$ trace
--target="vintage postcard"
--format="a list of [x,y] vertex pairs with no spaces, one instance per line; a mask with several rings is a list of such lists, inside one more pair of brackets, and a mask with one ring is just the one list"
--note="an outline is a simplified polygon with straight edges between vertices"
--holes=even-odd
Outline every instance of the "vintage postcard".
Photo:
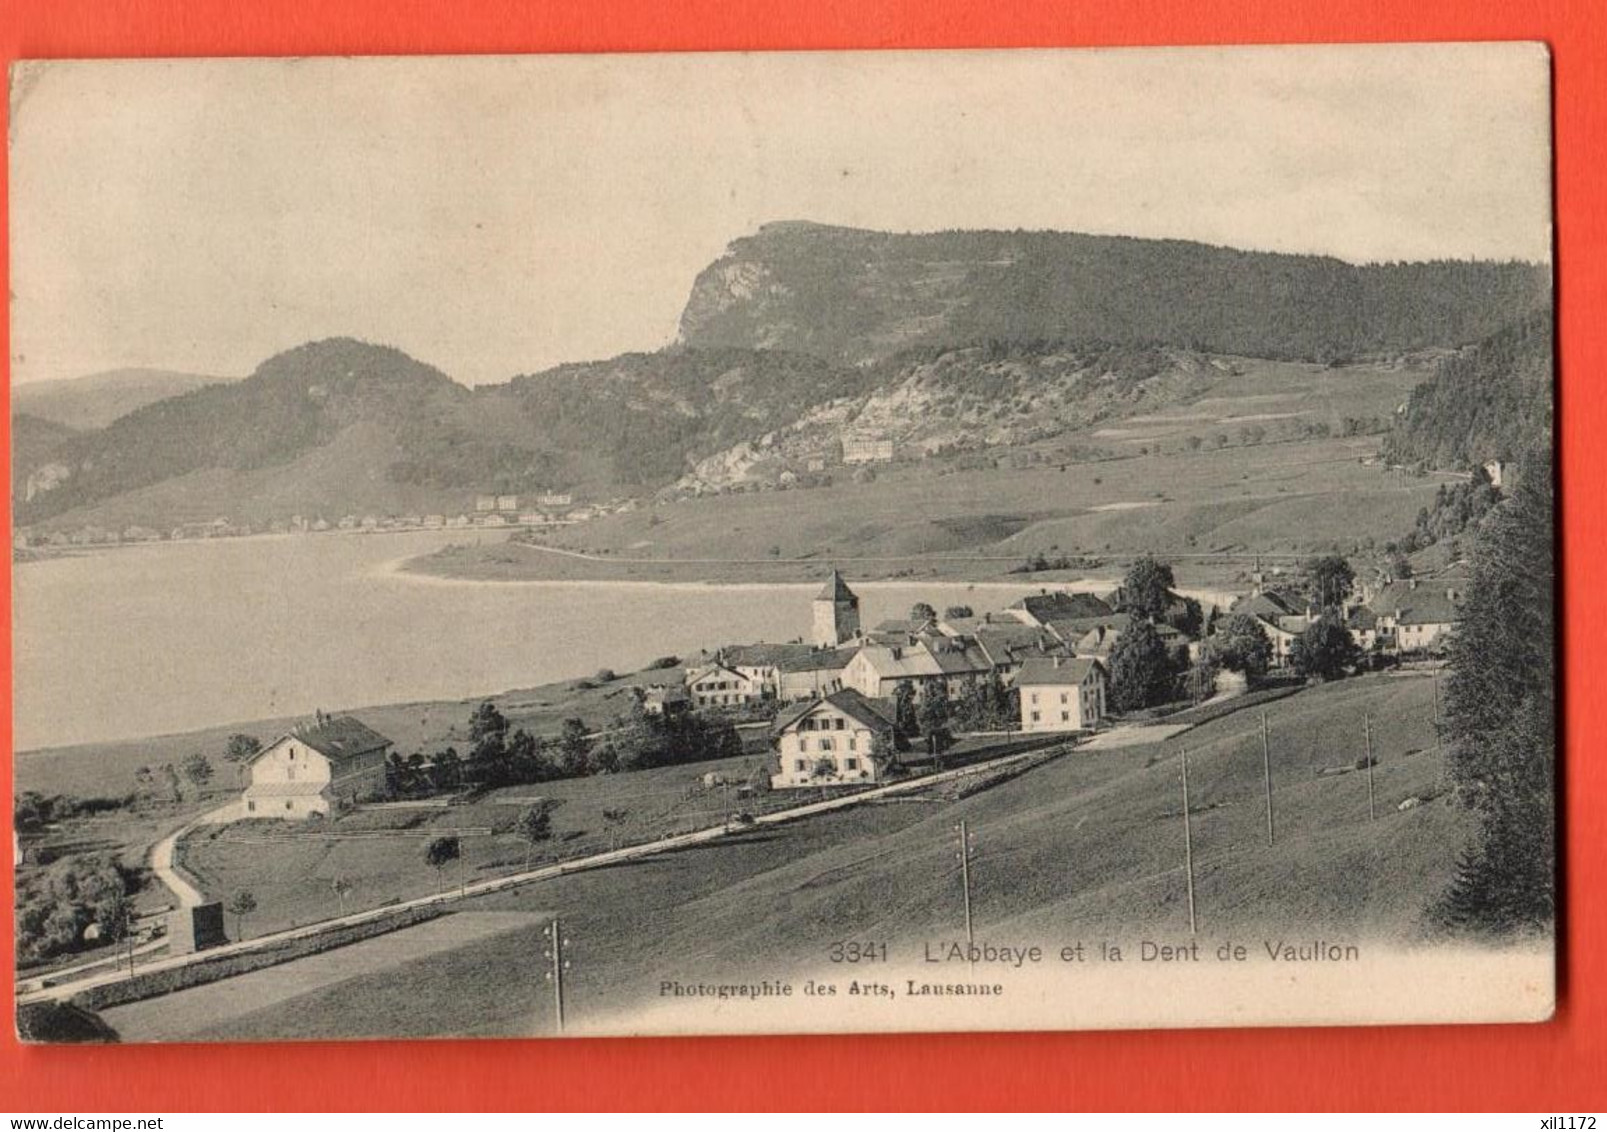
[[1549,56],[1535,43],[1187,49],[20,63],[10,74],[15,965],[19,1033],[36,1042],[1103,1028],[1532,1021],[1550,1017],[1555,995],[1553,384]]

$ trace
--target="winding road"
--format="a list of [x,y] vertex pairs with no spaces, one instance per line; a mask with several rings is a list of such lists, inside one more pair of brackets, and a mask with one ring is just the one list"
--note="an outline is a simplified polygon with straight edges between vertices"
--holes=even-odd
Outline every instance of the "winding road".
[[204,825],[225,824],[239,815],[240,803],[232,802],[193,818],[154,844],[148,857],[150,869],[174,895],[179,907],[194,907],[206,902],[205,896],[180,874],[174,860],[178,840]]

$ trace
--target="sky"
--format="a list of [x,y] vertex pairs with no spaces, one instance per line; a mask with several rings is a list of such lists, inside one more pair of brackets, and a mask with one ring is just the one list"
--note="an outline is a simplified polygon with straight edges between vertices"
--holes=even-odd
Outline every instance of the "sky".
[[1246,248],[1331,254],[1357,262],[1433,258],[1550,259],[1549,62],[1535,44],[1369,47],[100,62],[35,64],[13,74],[11,94],[12,381],[44,381],[133,366],[243,376],[272,354],[311,339],[343,334],[395,346],[471,385],[672,342],[692,280],[733,241],[768,221],[797,219],[895,231],[1012,227],[1181,238]]

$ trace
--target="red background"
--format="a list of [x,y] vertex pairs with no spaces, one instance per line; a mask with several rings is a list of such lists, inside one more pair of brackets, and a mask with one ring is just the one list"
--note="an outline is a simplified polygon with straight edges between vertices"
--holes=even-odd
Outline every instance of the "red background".
[[[1602,70],[1607,61],[1607,7],[1598,0],[1523,2],[1488,0],[1071,0],[979,5],[962,0],[771,0],[742,6],[713,0],[597,0],[562,3],[382,0],[11,0],[0,6],[0,47],[7,62],[22,57],[373,54],[1180,44],[1469,39],[1542,39],[1554,51],[1565,612],[1567,912],[1559,1015],[1541,1026],[813,1038],[309,1044],[270,1046],[29,1048],[0,1033],[0,1109],[40,1112],[242,1110],[701,1108],[1486,1109],[1576,1112],[1607,1108],[1607,763],[1599,741],[1607,702],[1599,646],[1603,631],[1602,514],[1589,497],[1602,486],[1607,410],[1588,390],[1604,369],[1604,205],[1600,165],[1607,146]],[[11,916],[0,917],[0,948],[10,955]],[[9,676],[9,602],[1,610]],[[0,781],[10,796],[10,759],[2,759]],[[0,731],[9,750],[9,696]]]

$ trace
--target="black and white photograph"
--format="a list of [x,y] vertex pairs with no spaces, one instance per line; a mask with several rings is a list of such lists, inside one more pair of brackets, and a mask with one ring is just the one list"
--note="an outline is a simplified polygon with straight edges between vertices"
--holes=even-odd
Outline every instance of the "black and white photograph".
[[19,62],[9,75],[15,996],[17,1033],[31,1043],[1122,1029],[1545,1021],[1555,1009],[1557,880],[1551,60],[1533,42],[1411,45]]

